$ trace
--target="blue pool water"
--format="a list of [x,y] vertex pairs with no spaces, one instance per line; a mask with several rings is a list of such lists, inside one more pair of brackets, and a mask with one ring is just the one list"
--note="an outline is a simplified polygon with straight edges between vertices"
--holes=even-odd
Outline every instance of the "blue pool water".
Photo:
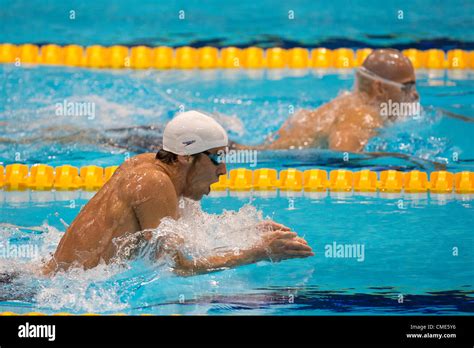
[[[0,160],[7,164],[20,160],[29,164],[44,162],[53,165],[67,164],[80,165],[94,163],[101,165],[116,165],[135,152],[148,151],[153,144],[157,144],[161,129],[181,108],[211,111],[229,132],[232,140],[242,143],[255,144],[263,142],[268,134],[277,130],[290,115],[291,110],[316,108],[346,90],[351,90],[353,83],[353,72],[328,72],[307,70],[179,71],[146,71],[94,70],[38,66],[20,69],[9,65],[0,65],[0,72],[5,79],[3,92],[4,103],[0,105],[0,116],[4,123],[3,141],[0,145]],[[403,153],[415,159],[427,170],[434,168],[428,161],[443,163],[452,171],[473,170],[474,146],[472,139],[473,123],[446,116],[443,110],[468,117],[474,115],[474,84],[471,72],[419,71],[417,77],[422,106],[426,109],[419,117],[405,121],[382,130],[366,145],[366,151]],[[331,167],[345,166],[364,167],[382,167],[389,164],[408,169],[418,165],[409,160],[385,158],[343,162],[343,153],[306,150],[272,153],[261,152],[257,166],[269,166],[279,168],[296,165],[302,169],[318,166]],[[65,102],[93,103],[95,109],[94,117],[56,115],[57,105]],[[156,129],[130,129],[155,125]]]
[[[472,264],[474,260],[474,242],[472,234],[472,201],[453,200],[441,201],[426,198],[412,199],[386,199],[354,196],[347,198],[330,197],[316,200],[305,198],[255,198],[251,204],[268,216],[291,227],[306,239],[317,255],[307,259],[286,261],[279,263],[264,262],[205,275],[183,278],[169,274],[164,267],[142,260],[132,261],[122,268],[109,266],[57,276],[51,280],[32,277],[28,273],[16,281],[16,285],[2,285],[0,309],[18,312],[41,311],[52,313],[57,311],[144,314],[274,314],[297,315],[337,314],[469,314],[474,310]],[[77,199],[72,209],[70,200],[47,202],[4,203],[2,220],[16,226],[28,226],[17,229],[2,223],[1,232],[13,243],[38,245],[40,257],[53,250],[64,228],[60,219],[71,222],[85,200]],[[202,222],[221,225],[216,231],[210,228],[201,230],[205,243],[221,241],[223,245],[235,245],[244,234],[245,225],[257,215],[247,205],[249,198],[205,198],[202,203],[203,210],[211,214],[221,214],[224,209],[243,209],[232,218],[206,217],[193,220],[193,224],[203,229]],[[326,247],[334,244],[364,244],[364,253],[355,258],[326,258]],[[21,267],[27,270],[29,262],[25,260]],[[19,261],[15,261],[16,265],[8,269],[17,269]],[[460,251],[455,257],[454,248]]]
[[[46,162],[52,165],[67,163],[79,165],[90,162],[107,165],[120,163],[135,150],[139,152],[146,151],[160,135],[160,130],[181,108],[206,110],[215,114],[217,119],[227,128],[233,140],[242,143],[255,144],[263,142],[269,133],[276,131],[290,115],[291,110],[316,108],[345,90],[351,90],[353,83],[352,70],[345,73],[283,70],[205,71],[119,71],[48,67],[18,68],[3,64],[0,69],[5,82],[2,97],[5,102],[0,106],[1,118],[4,123],[4,142],[0,143],[0,160],[10,164],[18,157],[27,164]],[[367,144],[366,151],[398,152],[421,159],[443,163],[456,170],[472,170],[474,149],[472,136],[473,123],[446,116],[443,111],[471,117],[474,113],[474,84],[471,72],[418,71],[418,86],[422,105],[426,110],[421,116],[384,129]],[[286,160],[287,155],[261,154],[259,166],[313,165],[329,165],[328,161],[321,161],[321,151],[295,151],[289,156],[297,159]],[[85,102],[95,104],[94,116],[61,116],[56,114],[57,105],[66,102]],[[154,130],[121,129],[149,125],[157,126]],[[396,163],[392,160],[380,159],[372,162]],[[148,138],[144,147],[136,138]],[[342,161],[342,154],[335,154],[335,160]],[[118,145],[111,148],[107,144]],[[413,165],[408,161],[405,166]]]
[[27,43],[45,43],[89,45],[93,44],[112,45],[119,44],[130,45],[160,45],[175,46],[190,45],[197,47],[208,45],[220,47],[233,45],[244,47],[255,45],[262,47],[348,47],[353,48],[381,46],[403,48],[409,47],[449,49],[453,48],[474,49],[474,37],[472,26],[474,7],[473,2],[460,0],[447,1],[416,0],[407,2],[399,0],[382,1],[372,0],[357,2],[349,0],[319,1],[312,0],[260,1],[244,0],[233,3],[211,0],[203,2],[197,0],[175,1],[140,1],[126,0],[85,2],[78,0],[63,1],[49,0],[0,0],[0,20],[4,24],[0,36],[0,42]]
[[[67,224],[71,222],[91,194],[76,192],[62,194],[30,192],[2,192],[1,234],[12,243],[38,245],[36,258],[13,262],[1,260],[2,270],[21,270],[21,275],[11,283],[2,283],[0,309],[15,311],[126,313],[181,314],[270,314],[301,315],[328,314],[467,314],[473,312],[474,244],[472,229],[474,214],[472,197],[403,196],[387,198],[358,196],[297,197],[289,198],[282,194],[275,198],[247,197],[207,197],[202,202],[203,213],[191,221],[200,244],[208,247],[214,243],[231,246],[252,238],[247,226],[259,219],[257,212],[289,226],[307,239],[317,255],[312,258],[275,263],[265,262],[201,276],[182,278],[171,275],[165,266],[153,264],[141,259],[119,266],[102,266],[86,272],[78,271],[49,280],[31,276],[34,267],[54,249]],[[29,164],[116,165],[158,141],[161,127],[183,106],[212,111],[229,131],[232,139],[245,143],[258,143],[281,125],[288,115],[289,104],[297,108],[316,108],[353,84],[353,73],[301,71],[111,71],[44,67],[18,68],[2,65],[0,72],[5,78],[4,103],[1,110],[4,125],[0,147],[0,160],[5,164],[17,162]],[[474,144],[472,140],[473,123],[448,117],[436,108],[472,117],[474,83],[470,72],[459,75],[443,71],[436,73],[419,71],[419,89],[425,110],[420,117],[385,129],[367,145],[366,151],[398,152],[410,155],[408,160],[390,156],[374,159],[367,155],[351,155],[349,161],[343,161],[343,154],[319,149],[259,153],[257,167],[309,169],[368,168],[377,171],[388,168],[434,170],[432,161],[444,164],[450,171],[473,170]],[[64,100],[89,101],[96,105],[95,118],[56,116],[54,106]],[[326,257],[326,247],[335,243],[364,245],[364,259]],[[240,212],[228,217],[216,216],[225,210],[238,211],[243,208]],[[151,126],[156,129],[127,129],[132,126]],[[229,169],[245,166],[249,164],[230,164]],[[148,139],[144,145],[136,139]]]

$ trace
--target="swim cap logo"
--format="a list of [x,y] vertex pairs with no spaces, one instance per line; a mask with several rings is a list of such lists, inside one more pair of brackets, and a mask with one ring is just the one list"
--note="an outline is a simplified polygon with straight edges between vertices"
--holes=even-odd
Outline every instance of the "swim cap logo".
[[192,140],[188,141],[185,141],[181,143],[184,144],[186,146],[188,146],[196,142],[196,140]]

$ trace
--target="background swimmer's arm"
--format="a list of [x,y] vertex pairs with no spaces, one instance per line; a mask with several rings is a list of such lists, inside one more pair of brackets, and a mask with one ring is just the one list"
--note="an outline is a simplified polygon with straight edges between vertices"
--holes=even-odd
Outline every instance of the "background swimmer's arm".
[[[403,153],[387,152],[363,152],[363,154],[369,156],[369,158],[373,158],[390,157],[398,158],[406,160],[409,162],[414,164],[418,168],[427,170],[429,169],[442,170],[446,170],[447,166],[445,163],[437,162],[431,160],[418,157],[411,156]],[[357,161],[360,159],[352,159],[352,161]],[[361,160],[365,160],[365,158],[361,158]]]
[[175,262],[175,273],[182,276],[187,276],[206,273],[234,267],[266,260],[277,262],[285,259],[296,258],[302,258],[314,255],[311,248],[303,238],[297,237],[297,233],[286,230],[274,230],[266,232],[262,238],[262,242],[250,249],[237,251],[195,260],[188,260],[181,252],[176,251],[174,258]]
[[469,116],[467,116],[449,111],[441,108],[428,107],[425,109],[433,109],[438,110],[445,115],[451,118],[457,119],[465,122],[474,123],[474,118]]
[[317,112],[314,110],[309,110],[301,109],[289,117],[277,131],[269,135],[261,145],[242,145],[232,141],[228,144],[231,149],[242,150],[268,150],[288,149],[292,146],[296,147],[301,146],[307,147],[314,143],[315,139],[320,137],[326,130],[324,124],[320,130],[315,130],[315,123],[324,116],[322,112]]
[[330,135],[328,139],[330,149],[336,151],[358,152],[362,151],[370,136],[365,132],[355,133],[348,129],[339,130],[333,131]]

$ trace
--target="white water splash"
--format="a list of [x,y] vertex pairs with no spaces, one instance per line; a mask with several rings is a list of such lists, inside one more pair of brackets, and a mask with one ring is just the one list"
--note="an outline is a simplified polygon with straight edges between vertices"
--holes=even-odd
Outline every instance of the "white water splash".
[[[135,261],[118,258],[108,265],[103,263],[92,269],[86,270],[78,268],[64,272],[60,272],[49,278],[38,275],[43,262],[48,260],[56,248],[63,233],[57,229],[45,223],[41,226],[26,228],[36,233],[26,233],[22,227],[4,224],[0,228],[0,236],[5,239],[27,236],[28,242],[39,245],[39,256],[29,260],[0,260],[0,270],[18,273],[17,277],[2,289],[10,293],[3,300],[13,300],[17,298],[33,305],[43,311],[94,312],[111,313],[124,310],[147,300],[136,297],[135,290],[170,276],[170,259],[165,257],[161,260],[150,260],[150,256],[154,255],[159,244],[152,241],[138,255],[139,259]],[[208,214],[202,210],[199,202],[183,199],[180,204],[181,208],[181,216],[177,221],[169,218],[164,219],[158,228],[151,230],[156,241],[159,237],[177,235],[184,239],[183,250],[189,258],[203,258],[213,255],[249,248],[260,241],[262,231],[256,225],[263,220],[261,212],[251,205],[246,205],[238,211],[225,211],[221,214]],[[128,238],[134,238],[133,234]]]
[[86,271],[78,268],[69,270],[68,272],[60,272],[47,281],[42,282],[35,299],[39,307],[47,308],[51,310],[64,310],[78,312],[104,312],[119,311],[126,308],[127,304],[122,302],[120,298],[120,283],[114,282],[106,282],[112,277],[125,270],[117,265],[109,265],[101,264],[94,268]]
[[184,240],[184,250],[189,257],[194,258],[203,257],[230,252],[237,252],[241,250],[247,249],[257,244],[261,239],[261,230],[257,228],[257,224],[263,220],[261,212],[251,205],[245,205],[238,211],[229,211],[225,210],[221,215],[204,213],[201,208],[200,203],[190,200],[181,200],[181,217],[177,221],[170,219],[164,219],[155,231],[157,236],[176,234]]

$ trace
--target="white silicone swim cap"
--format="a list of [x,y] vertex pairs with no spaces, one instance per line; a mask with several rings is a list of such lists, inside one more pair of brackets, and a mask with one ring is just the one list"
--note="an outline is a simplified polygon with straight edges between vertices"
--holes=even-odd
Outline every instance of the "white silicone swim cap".
[[192,110],[177,115],[165,126],[163,137],[163,149],[169,152],[179,155],[192,155],[214,148],[228,146],[228,138],[227,133],[221,125],[212,118],[198,111]]

